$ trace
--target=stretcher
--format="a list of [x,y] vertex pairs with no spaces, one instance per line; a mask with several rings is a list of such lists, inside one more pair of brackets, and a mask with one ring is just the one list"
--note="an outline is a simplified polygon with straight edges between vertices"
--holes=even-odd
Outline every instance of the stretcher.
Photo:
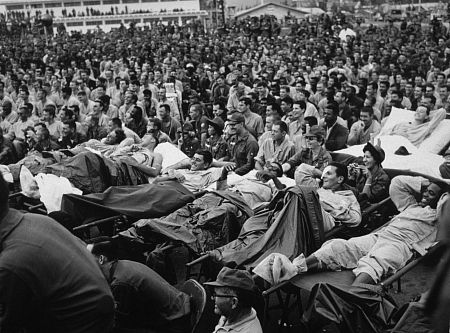
[[[269,288],[262,293],[265,300],[264,323],[266,325],[269,318],[269,311],[276,310],[281,310],[281,314],[279,322],[280,326],[292,326],[289,320],[290,315],[296,310],[296,318],[303,318],[300,324],[307,332],[304,314],[310,304],[307,303],[311,293],[318,284],[332,284],[349,288],[352,284],[354,280],[354,274],[349,270],[336,272],[327,271],[323,272],[299,274],[288,280],[280,283]],[[422,256],[417,252],[414,253],[414,257],[402,268],[390,276],[386,276],[385,279],[376,285],[360,285],[380,296],[380,301],[384,298],[389,297],[389,293],[395,283],[397,283],[396,291],[401,293],[402,289],[401,278],[417,266],[429,258],[435,256],[442,250],[442,246],[438,243],[429,249],[426,254]],[[276,304],[269,308],[270,301],[269,298],[275,296]]]

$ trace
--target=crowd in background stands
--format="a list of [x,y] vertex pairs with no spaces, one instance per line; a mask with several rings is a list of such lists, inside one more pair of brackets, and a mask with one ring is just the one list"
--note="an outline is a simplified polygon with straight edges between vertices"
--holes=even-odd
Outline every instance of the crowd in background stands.
[[[129,137],[132,130],[140,137],[151,135],[158,141],[163,133],[190,156],[200,147],[211,149],[215,158],[226,160],[231,153],[217,148],[218,140],[226,142],[228,151],[234,148],[226,118],[237,112],[244,116],[246,128],[262,145],[265,138],[272,138],[272,123],[282,121],[287,127],[286,133],[298,152],[305,148],[304,135],[306,126],[324,126],[326,144],[335,125],[341,126],[338,140],[326,145],[328,150],[338,150],[350,144],[367,142],[368,135],[363,135],[369,125],[383,121],[393,106],[414,110],[419,106],[426,106],[426,112],[443,106],[450,112],[450,44],[448,31],[440,20],[425,26],[416,18],[396,24],[390,22],[384,26],[349,24],[344,16],[331,17],[323,15],[316,20],[303,20],[291,24],[292,33],[281,36],[273,18],[229,22],[225,30],[205,32],[199,21],[182,27],[157,25],[150,28],[123,27],[115,31],[68,34],[63,32],[47,41],[33,36],[3,35],[0,41],[0,77],[1,129],[4,135],[0,156],[0,163],[10,162],[32,151],[67,148],[88,139],[103,139],[121,126]],[[352,131],[360,133],[360,140],[346,142],[354,122],[359,125]],[[359,120],[363,109],[369,115],[370,121]],[[316,118],[307,125],[304,118]],[[207,122],[215,117],[215,123]]]

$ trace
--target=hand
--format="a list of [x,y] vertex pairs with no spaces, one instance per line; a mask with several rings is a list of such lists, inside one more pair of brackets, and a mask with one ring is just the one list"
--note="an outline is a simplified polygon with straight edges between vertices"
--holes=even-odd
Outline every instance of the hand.
[[365,166],[359,166],[361,173],[365,176],[366,176],[367,179],[371,179],[372,177],[370,170]]
[[256,175],[257,179],[263,182],[265,182],[269,181],[269,180],[274,178],[274,175],[270,172],[265,170],[261,170],[256,173]]
[[224,165],[224,169],[228,172],[233,171],[236,169],[236,164],[233,162],[229,162]]

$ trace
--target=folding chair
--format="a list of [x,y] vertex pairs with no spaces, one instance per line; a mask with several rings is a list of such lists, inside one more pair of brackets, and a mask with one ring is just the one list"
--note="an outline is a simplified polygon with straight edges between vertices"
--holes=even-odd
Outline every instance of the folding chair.
[[191,314],[191,333],[194,333],[202,315],[206,304],[207,298],[205,289],[196,281],[192,279],[189,279],[180,287],[180,291],[184,292],[190,296]]
[[[266,324],[268,316],[268,311],[274,309],[282,309],[281,323],[286,325],[288,317],[293,308],[297,307],[300,317],[303,313],[303,301],[308,297],[302,297],[302,294],[306,296],[318,282],[325,283],[345,285],[351,285],[354,280],[354,274],[349,270],[344,271],[336,272],[328,271],[311,274],[300,274],[295,276],[288,281],[284,281],[270,288],[263,292],[263,296],[265,300],[266,307],[264,317],[264,325]],[[424,260],[442,249],[438,244],[429,249],[426,255],[412,258],[405,266],[373,287],[381,293],[387,293],[394,283],[397,282],[397,292],[401,292],[401,278]],[[279,302],[275,307],[269,308],[269,296],[275,292]],[[291,305],[291,298],[293,295],[295,299]],[[283,300],[282,292],[286,294]]]

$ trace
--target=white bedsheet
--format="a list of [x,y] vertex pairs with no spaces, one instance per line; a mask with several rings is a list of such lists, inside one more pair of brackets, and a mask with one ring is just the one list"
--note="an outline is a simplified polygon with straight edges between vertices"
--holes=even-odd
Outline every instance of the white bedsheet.
[[[401,136],[393,135],[391,136],[380,136],[381,146],[384,149],[386,156],[385,160],[382,164],[385,169],[404,170],[420,173],[429,176],[440,179],[450,184],[450,180],[442,178],[438,167],[444,162],[443,156],[419,150],[414,146],[405,138]],[[337,151],[335,153],[342,153],[354,156],[363,156],[363,147],[366,145],[358,145]],[[405,156],[393,154],[400,146],[403,146],[412,154]]]

